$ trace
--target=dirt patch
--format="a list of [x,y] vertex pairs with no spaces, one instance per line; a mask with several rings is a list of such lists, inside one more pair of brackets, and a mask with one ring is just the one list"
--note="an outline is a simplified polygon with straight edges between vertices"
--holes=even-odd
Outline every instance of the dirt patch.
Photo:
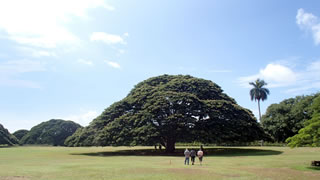
[[301,171],[288,168],[255,168],[250,167],[246,168],[238,168],[241,170],[246,171],[250,173],[254,173],[256,177],[275,179],[291,179],[295,180],[295,179],[299,180],[303,179],[314,180],[319,180],[320,178],[320,173],[316,172],[305,171]]
[[4,177],[0,177],[0,180],[28,180],[31,179],[25,176],[6,176]]

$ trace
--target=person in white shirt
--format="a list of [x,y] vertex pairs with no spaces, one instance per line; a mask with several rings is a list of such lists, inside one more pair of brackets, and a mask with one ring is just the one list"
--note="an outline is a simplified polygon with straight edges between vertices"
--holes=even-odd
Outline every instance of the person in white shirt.
[[203,156],[204,154],[201,148],[197,153],[197,155],[199,159],[200,165],[202,165]]
[[187,163],[189,165],[190,152],[187,148],[184,152],[185,158],[185,163],[184,161],[185,166]]

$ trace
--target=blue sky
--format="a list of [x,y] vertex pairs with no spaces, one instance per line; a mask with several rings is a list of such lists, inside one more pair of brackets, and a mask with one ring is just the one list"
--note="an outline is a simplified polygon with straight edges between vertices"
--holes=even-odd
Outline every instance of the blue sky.
[[85,126],[106,108],[113,103],[124,98],[137,83],[150,77],[166,74],[187,74],[197,77],[211,80],[221,86],[224,91],[242,106],[258,114],[257,103],[250,101],[248,82],[261,78],[265,80],[271,93],[267,101],[262,103],[262,113],[271,103],[278,103],[287,98],[320,92],[320,1],[285,1],[267,0],[262,1],[246,0],[229,0],[225,1],[205,0],[174,1],[164,0],[137,0],[133,1],[117,0],[31,0],[25,1],[11,0],[0,2],[0,123],[13,132],[19,129],[29,129],[35,125],[53,118],[71,119]]

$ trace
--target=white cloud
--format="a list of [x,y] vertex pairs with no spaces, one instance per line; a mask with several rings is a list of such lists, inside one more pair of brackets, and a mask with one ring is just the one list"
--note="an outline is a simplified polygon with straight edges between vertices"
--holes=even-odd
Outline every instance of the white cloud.
[[272,64],[268,64],[265,69],[261,69],[259,75],[264,79],[268,81],[274,82],[273,86],[279,86],[284,85],[289,83],[290,84],[296,81],[297,77],[295,76],[297,76],[290,68],[280,64],[276,64],[270,63]]
[[78,59],[78,61],[76,62],[83,64],[91,66],[93,66],[93,62],[89,60],[82,59]]
[[23,80],[17,79],[17,76],[23,73],[33,72],[37,72],[46,71],[45,64],[40,61],[22,60],[17,60],[13,61],[8,61],[0,64],[0,85],[5,86],[18,87],[37,88],[41,88],[41,87],[38,83],[31,81],[27,80]]
[[260,70],[258,74],[253,75],[239,78],[239,80],[240,84],[244,87],[250,87],[248,83],[255,80],[258,78],[263,79],[267,82],[269,82],[267,87],[277,87],[286,86],[289,84],[295,83],[297,79],[297,74],[290,69],[290,68],[280,64],[270,63],[265,68]]
[[126,44],[126,41],[122,37],[118,35],[110,34],[103,32],[93,32],[90,37],[90,40],[93,41],[99,41],[103,42],[107,44]]
[[[237,82],[243,87],[250,88],[249,82],[251,82],[259,78],[264,80],[268,83],[267,88],[285,87],[287,88],[286,92],[288,93],[297,95],[298,94],[308,93],[312,90],[320,90],[320,61],[314,61],[303,68],[299,70],[295,70],[288,65],[285,65],[277,63],[270,63],[264,68],[259,71],[259,73],[250,76],[240,77]],[[298,67],[303,67],[302,65]]]
[[312,33],[315,44],[318,45],[320,44],[320,25],[319,18],[311,13],[307,13],[303,10],[305,9],[299,8],[301,9],[298,9],[296,17],[296,22],[299,27],[304,30],[308,32],[310,31]]
[[0,31],[3,36],[20,44],[25,45],[44,48],[55,48],[60,45],[71,44],[77,44],[80,40],[75,34],[68,29],[66,25],[75,17],[84,19],[88,18],[87,13],[89,9],[101,7],[110,10],[114,9],[111,5],[106,4],[104,0],[30,0],[26,1],[14,0],[8,1],[0,1]]
[[119,65],[117,62],[109,61],[105,61],[109,66],[117,69],[121,69],[120,63]]
[[89,125],[89,124],[92,120],[98,116],[98,112],[93,110],[88,110],[90,111],[81,114],[75,115],[71,115],[60,119],[71,120],[78,123],[83,126],[85,126]]

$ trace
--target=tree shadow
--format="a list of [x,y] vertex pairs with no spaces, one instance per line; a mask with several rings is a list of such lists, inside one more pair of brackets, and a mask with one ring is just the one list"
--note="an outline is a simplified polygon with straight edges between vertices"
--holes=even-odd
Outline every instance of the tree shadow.
[[306,168],[312,170],[316,170],[320,171],[320,167],[318,166],[311,166],[309,167]]
[[2,145],[0,145],[0,148],[10,148],[15,146]]
[[[185,148],[178,148],[172,153],[167,153],[163,150],[147,149],[135,149],[129,150],[107,151],[101,152],[81,153],[71,153],[71,155],[76,155],[97,156],[107,156],[105,157],[112,156],[183,156]],[[274,155],[278,155],[282,153],[282,151],[269,150],[265,149],[257,149],[251,148],[253,149],[241,148],[205,148],[204,151],[205,156],[229,157],[242,156],[261,156]]]

